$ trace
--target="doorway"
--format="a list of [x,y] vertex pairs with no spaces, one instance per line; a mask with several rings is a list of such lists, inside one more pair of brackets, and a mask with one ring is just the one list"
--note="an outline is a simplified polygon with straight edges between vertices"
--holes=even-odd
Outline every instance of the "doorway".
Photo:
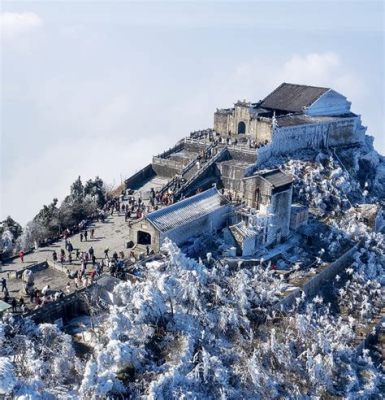
[[151,234],[147,232],[142,231],[138,231],[137,234],[137,243],[140,245],[151,245]]
[[238,134],[245,134],[246,132],[246,126],[244,122],[242,120],[240,123],[239,121],[238,128]]

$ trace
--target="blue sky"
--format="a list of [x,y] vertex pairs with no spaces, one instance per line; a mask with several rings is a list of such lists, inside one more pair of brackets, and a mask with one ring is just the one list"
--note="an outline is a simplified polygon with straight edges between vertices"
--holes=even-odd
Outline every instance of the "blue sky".
[[283,81],[331,87],[347,96],[352,103],[352,110],[362,115],[363,123],[375,138],[375,147],[385,155],[384,99],[385,95],[384,2],[363,1],[245,2],[156,2],[100,1],[34,2],[2,1],[1,18],[1,218],[9,214],[24,224],[43,206],[57,196],[61,200],[79,174],[85,179],[99,175],[108,182],[116,184],[149,162],[152,156],[194,130],[212,126],[214,108],[229,106],[238,99],[260,100]]

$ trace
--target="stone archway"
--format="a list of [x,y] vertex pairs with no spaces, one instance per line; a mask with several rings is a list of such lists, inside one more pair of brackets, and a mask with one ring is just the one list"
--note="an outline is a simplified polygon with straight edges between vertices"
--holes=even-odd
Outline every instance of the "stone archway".
[[241,120],[238,124],[238,134],[245,134],[246,132],[246,124],[242,121]]

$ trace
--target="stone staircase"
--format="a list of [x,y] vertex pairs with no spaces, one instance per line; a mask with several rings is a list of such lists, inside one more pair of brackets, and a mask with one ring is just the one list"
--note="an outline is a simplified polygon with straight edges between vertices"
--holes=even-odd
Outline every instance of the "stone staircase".
[[174,198],[178,199],[187,192],[187,191],[203,174],[207,172],[209,168],[223,157],[225,156],[228,151],[226,146],[222,148],[213,156],[206,162],[201,164],[201,166],[198,170],[198,168],[195,161],[195,166],[191,167],[186,175],[188,178],[184,184],[174,193]]
[[[170,189],[175,192],[175,187],[177,187],[181,177],[185,180],[185,184],[190,181],[192,177],[196,175],[198,171],[197,162],[199,157],[198,153],[197,156],[188,163],[183,169],[179,177],[175,176],[159,191],[162,195]],[[211,143],[205,150],[206,154],[212,151],[212,149],[216,147],[215,143]],[[207,162],[202,164],[202,166],[206,166]],[[177,191],[178,191],[181,187]]]

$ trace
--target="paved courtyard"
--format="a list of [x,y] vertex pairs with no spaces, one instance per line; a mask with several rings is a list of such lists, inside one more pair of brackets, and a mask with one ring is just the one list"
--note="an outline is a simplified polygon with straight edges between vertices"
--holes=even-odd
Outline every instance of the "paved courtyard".
[[[95,233],[94,238],[81,242],[79,234],[74,235],[69,238],[74,248],[73,259],[76,249],[87,252],[92,245],[96,259],[104,258],[104,250],[108,248],[110,258],[115,251],[119,254],[122,250],[127,257],[126,244],[128,240],[129,227],[122,214],[119,215],[115,214],[106,218],[105,222],[96,222],[88,226],[88,232],[91,228],[95,228]],[[24,285],[22,279],[16,279],[15,272],[20,271],[30,266],[47,261],[53,264],[52,254],[54,250],[60,258],[60,249],[65,249],[64,239],[47,247],[40,248],[32,253],[25,255],[23,264],[19,258],[4,263],[0,268],[0,279],[4,277],[7,281],[7,285],[10,297],[16,297],[18,300],[22,295],[28,304],[28,298],[26,297],[23,289]],[[67,269],[71,270],[80,269],[80,261],[73,260],[72,264],[64,263],[64,269],[62,273],[60,262],[57,269],[51,267],[34,273],[34,278],[35,288],[42,289],[45,285],[49,284],[52,290],[63,290],[69,281],[65,271]],[[71,291],[75,290],[74,281],[71,281]],[[91,264],[90,262],[87,269],[90,270]],[[69,255],[66,250],[66,257]]]

